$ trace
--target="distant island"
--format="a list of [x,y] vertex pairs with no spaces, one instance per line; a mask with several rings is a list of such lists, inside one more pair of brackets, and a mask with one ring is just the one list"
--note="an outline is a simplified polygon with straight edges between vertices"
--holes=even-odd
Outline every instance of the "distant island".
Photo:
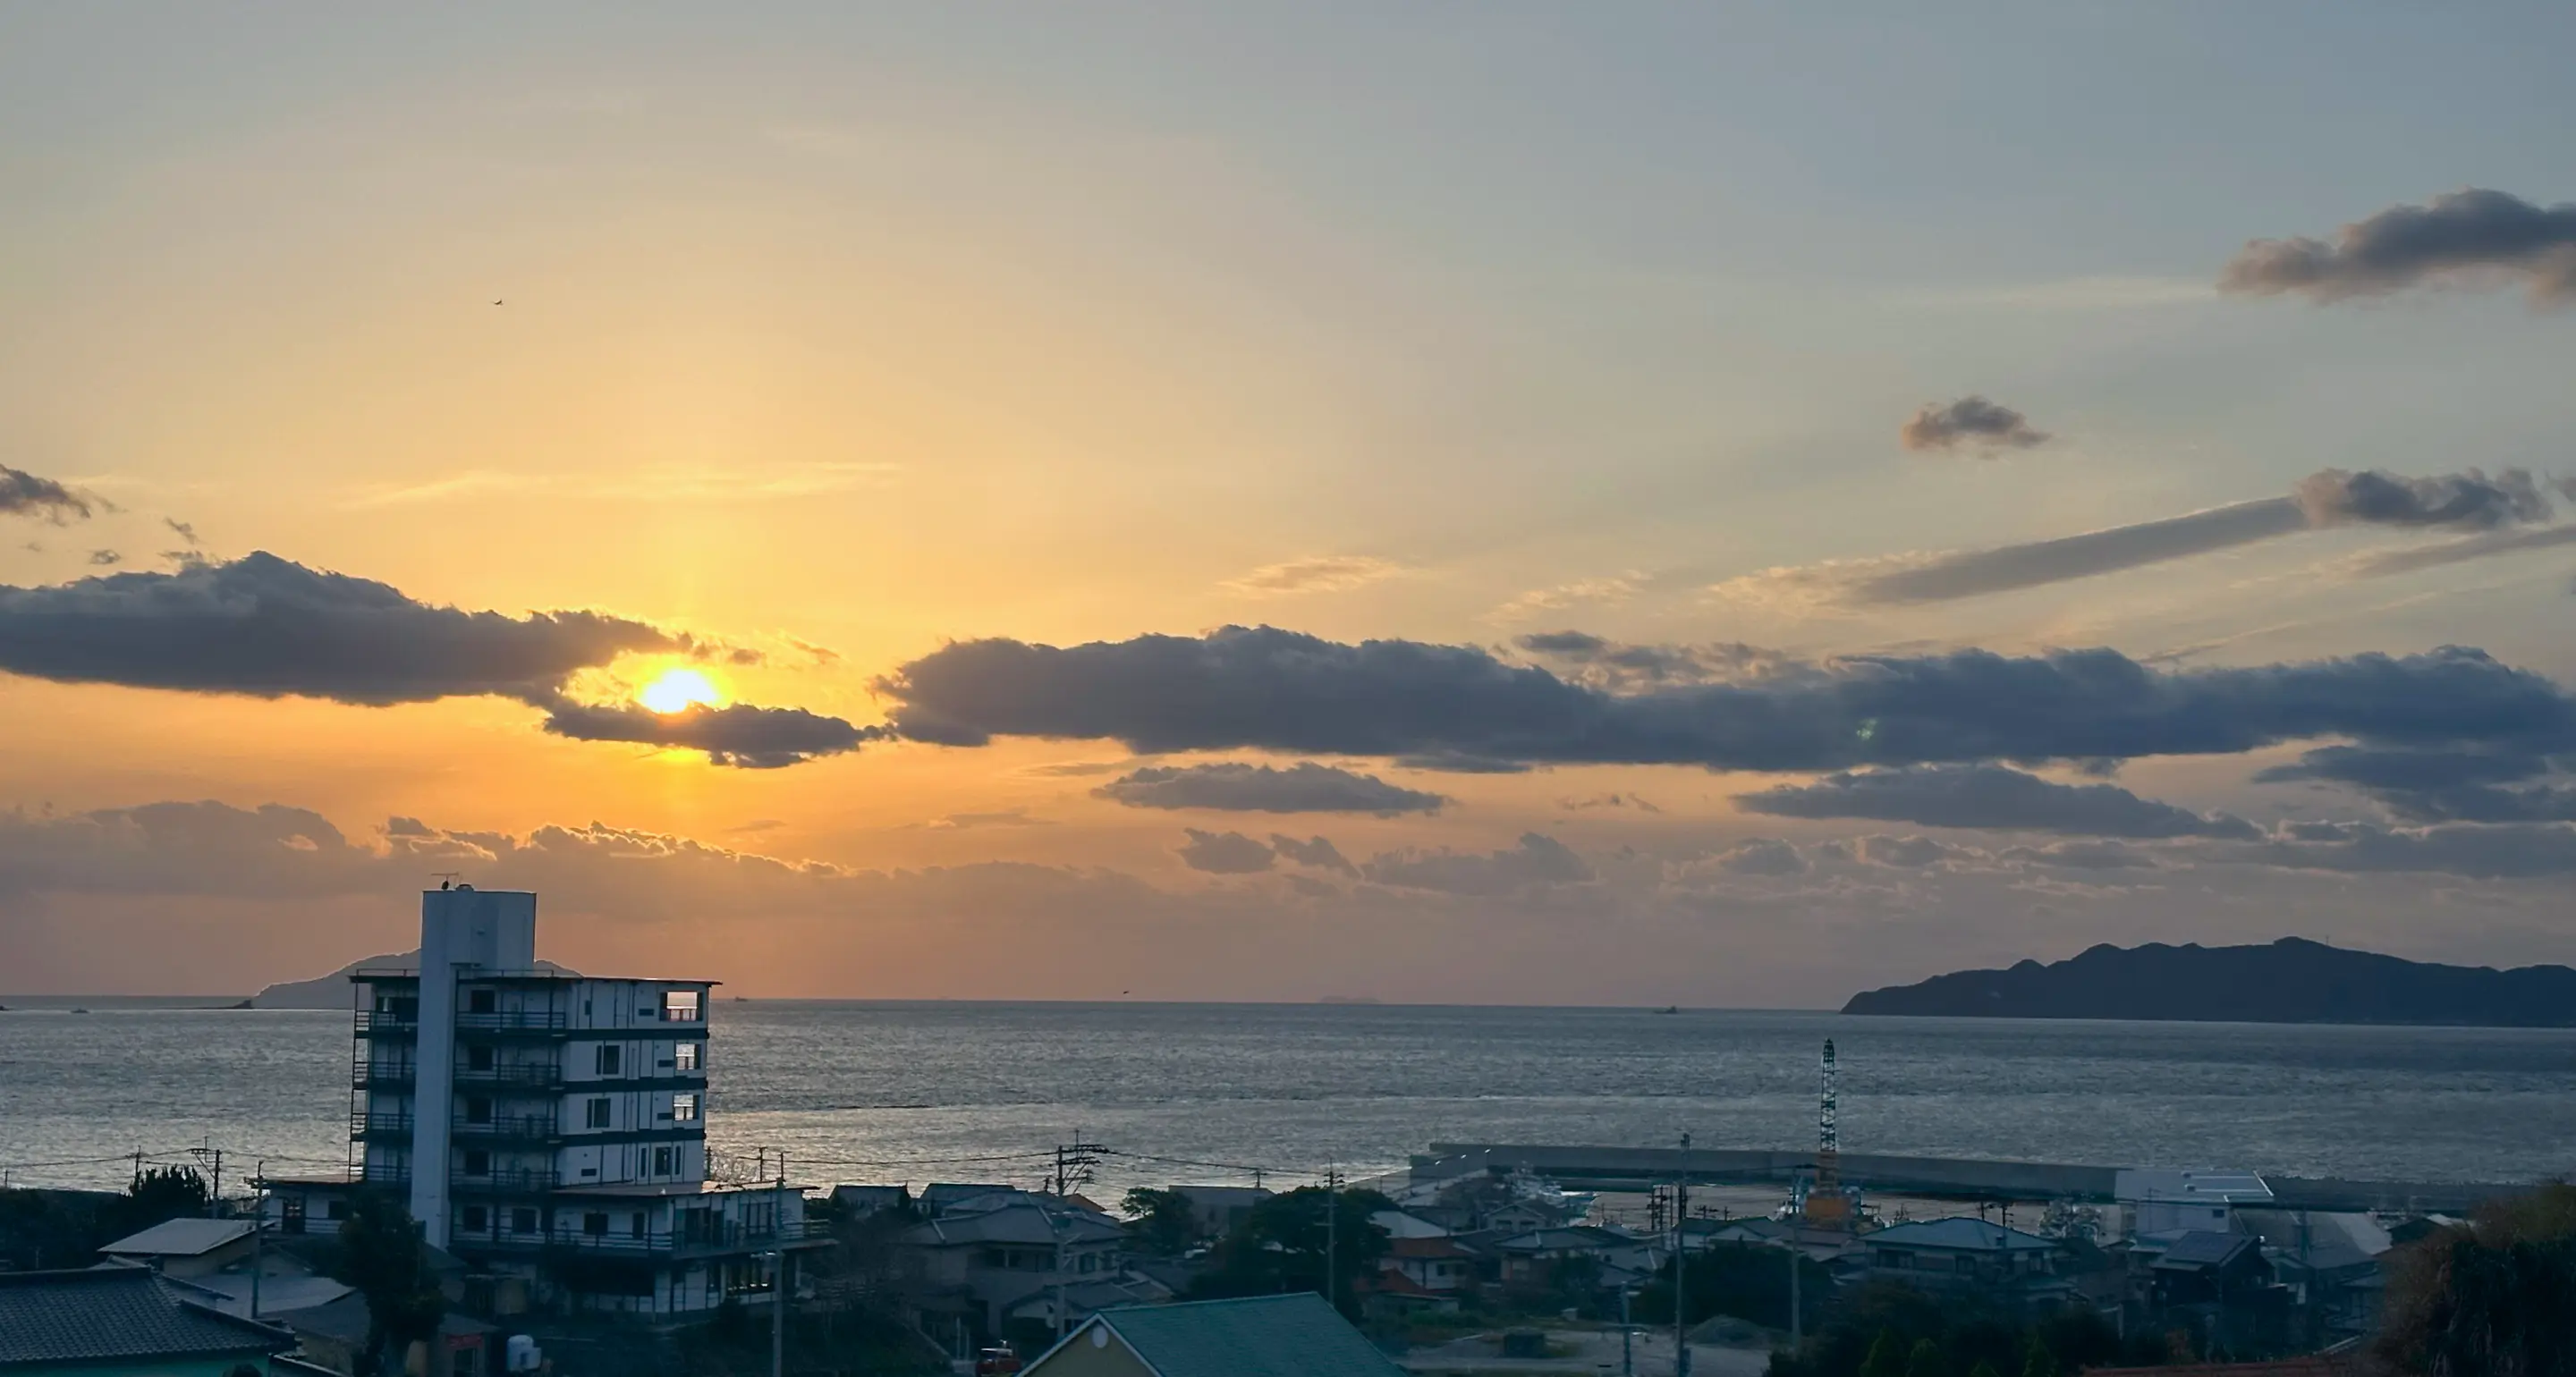
[[[415,951],[371,957],[354,962],[331,974],[307,980],[271,984],[237,1008],[350,1010],[353,1006],[353,992],[348,977],[358,969],[417,971],[419,952]],[[549,961],[537,961],[539,969],[566,975],[576,974]]]
[[2026,959],[2008,969],[1962,971],[1854,995],[1841,1012],[1857,1015],[2010,1017],[2078,1019],[2538,1027],[2576,1027],[2576,970],[2554,965],[2503,970],[2424,963],[2332,946],[2301,938],[2285,938],[2271,944],[2221,947],[2151,944],[2126,949],[2104,944],[2052,965]]

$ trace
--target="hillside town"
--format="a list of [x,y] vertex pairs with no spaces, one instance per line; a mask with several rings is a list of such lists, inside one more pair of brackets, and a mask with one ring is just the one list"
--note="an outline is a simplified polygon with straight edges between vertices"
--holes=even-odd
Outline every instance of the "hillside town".
[[[2204,1169],[2093,1169],[1845,1155],[1838,1140],[1834,1048],[1823,1046],[1813,1152],[1441,1146],[1396,1174],[1283,1185],[1186,1179],[1095,1197],[1106,1166],[1132,1177],[1152,1156],[1080,1140],[1057,1149],[1046,1181],[812,1181],[780,1153],[742,1164],[708,1150],[708,1120],[721,1095],[705,980],[578,976],[535,959],[535,895],[455,886],[424,894],[421,952],[407,967],[356,970],[347,1170],[222,1183],[189,1166],[143,1166],[125,1193],[0,1192],[0,1370],[212,1356],[224,1373],[602,1374],[1096,1371],[1117,1350],[1161,1374],[1205,1370],[1148,1349],[1223,1354],[1222,1371],[1319,1371],[1308,1350],[1365,1356],[1352,1370],[1778,1374],[1782,1377],[1957,1377],[2297,1359],[2336,1372],[2368,1361],[2396,1258],[2421,1241],[2473,1237],[2462,1216],[2518,1209],[2516,1200],[2357,1199],[2378,1189]],[[31,1318],[70,1309],[120,1319],[67,1330]],[[1256,1363],[1239,1350],[1249,1341],[1280,1348]]]

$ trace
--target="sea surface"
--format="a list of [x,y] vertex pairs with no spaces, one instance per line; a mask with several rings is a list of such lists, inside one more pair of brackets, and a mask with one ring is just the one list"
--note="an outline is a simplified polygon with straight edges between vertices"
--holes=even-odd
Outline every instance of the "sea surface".
[[[1863,1018],[1817,1013],[1338,1005],[1021,1004],[754,1001],[712,1008],[710,1143],[742,1160],[783,1152],[801,1181],[1039,1181],[1055,1146],[1081,1138],[1104,1146],[1094,1193],[1186,1181],[1305,1181],[1331,1166],[1357,1177],[1397,1169],[1436,1140],[1631,1145],[1798,1148],[1813,1144],[1820,1044],[1831,1036],[1840,1050],[1840,1132],[1844,1150],[2121,1165],[2214,1166],[2299,1175],[2413,1181],[2528,1181],[2576,1170],[2576,1031]],[[1,1001],[0,1168],[13,1184],[121,1186],[136,1152],[168,1161],[192,1148],[222,1148],[228,1185],[262,1164],[274,1176],[336,1172],[344,1161],[352,1046],[347,1013],[172,1008],[145,1001],[90,1001],[86,1012]]]

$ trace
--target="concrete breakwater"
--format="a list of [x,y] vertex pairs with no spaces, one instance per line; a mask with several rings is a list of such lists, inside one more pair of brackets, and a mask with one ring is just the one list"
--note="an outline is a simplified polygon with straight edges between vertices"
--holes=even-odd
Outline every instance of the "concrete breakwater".
[[[1653,1148],[1597,1146],[1433,1143],[1430,1154],[1413,1160],[1412,1175],[1418,1181],[1495,1171],[1527,1170],[1573,1189],[1639,1190],[1685,1178],[1696,1184],[1787,1186],[1814,1168],[1813,1151]],[[2119,1167],[1847,1153],[1839,1157],[1842,1180],[1865,1190],[1942,1199],[2111,1203]],[[2529,1184],[2360,1181],[2265,1175],[2277,1208],[2328,1211],[2406,1210],[2415,1212],[2464,1213],[2484,1200],[2529,1190]]]

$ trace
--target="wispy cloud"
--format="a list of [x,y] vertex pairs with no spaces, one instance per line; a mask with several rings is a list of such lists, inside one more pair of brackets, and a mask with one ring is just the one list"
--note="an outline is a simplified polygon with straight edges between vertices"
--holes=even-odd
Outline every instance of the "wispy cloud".
[[2187,279],[2102,275],[2045,281],[1942,288],[1901,294],[1891,299],[1895,305],[1914,307],[2050,312],[2138,309],[2206,303],[2215,300],[2218,292],[2205,282]]
[[818,462],[746,467],[682,466],[648,467],[621,474],[528,473],[476,469],[412,483],[374,485],[355,491],[343,505],[362,508],[442,503],[508,493],[558,492],[596,500],[710,503],[763,501],[808,497],[880,485],[902,471],[900,464]]
[[1486,614],[1486,619],[1495,622],[1525,621],[1542,613],[1565,610],[1581,605],[1618,605],[1639,594],[1653,581],[1654,576],[1646,571],[1631,570],[1618,575],[1588,578],[1519,594]]
[[1219,585],[1229,591],[1250,596],[1281,596],[1350,590],[1411,572],[1409,566],[1396,561],[1368,555],[1329,555],[1303,558],[1264,566]]

